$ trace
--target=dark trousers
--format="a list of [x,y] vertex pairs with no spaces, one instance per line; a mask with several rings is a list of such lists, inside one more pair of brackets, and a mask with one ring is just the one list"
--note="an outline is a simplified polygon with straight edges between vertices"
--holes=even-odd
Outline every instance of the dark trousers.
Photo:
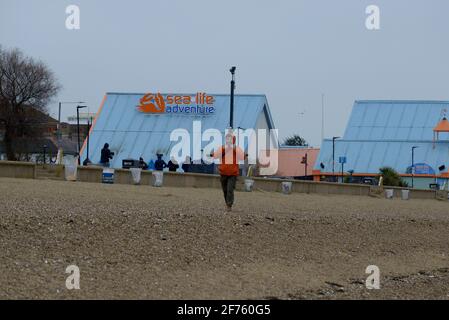
[[234,191],[236,183],[237,177],[238,176],[223,176],[223,174],[220,178],[222,188],[226,205],[230,207],[233,205],[234,201]]

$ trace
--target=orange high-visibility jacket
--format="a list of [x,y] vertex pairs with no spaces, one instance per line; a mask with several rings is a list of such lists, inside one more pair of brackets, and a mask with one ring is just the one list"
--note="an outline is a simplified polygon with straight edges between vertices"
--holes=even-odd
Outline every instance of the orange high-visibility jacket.
[[221,161],[218,168],[220,175],[229,176],[239,176],[239,167],[238,162],[244,159],[244,153],[241,148],[234,146],[221,146],[213,155],[213,157]]

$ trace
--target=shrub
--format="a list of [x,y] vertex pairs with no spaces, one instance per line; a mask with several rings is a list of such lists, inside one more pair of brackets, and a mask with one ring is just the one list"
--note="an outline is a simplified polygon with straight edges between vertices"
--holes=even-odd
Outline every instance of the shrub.
[[380,174],[383,178],[383,185],[387,186],[408,187],[408,185],[402,178],[398,173],[397,171],[390,167],[383,167],[378,170],[380,170]]

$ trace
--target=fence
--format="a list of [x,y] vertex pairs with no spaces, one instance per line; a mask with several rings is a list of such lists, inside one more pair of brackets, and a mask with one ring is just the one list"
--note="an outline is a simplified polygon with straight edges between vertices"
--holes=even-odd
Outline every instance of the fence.
[[[281,192],[281,182],[286,181],[292,181],[292,193],[299,193],[330,194],[369,196],[377,193],[379,196],[383,196],[383,190],[369,185],[323,182],[296,180],[261,178],[252,178],[254,181],[254,189],[269,192]],[[216,188],[220,188],[219,176],[211,174],[193,173],[164,172],[164,186],[173,187]],[[0,161],[0,177],[23,178],[35,179],[37,170],[35,163],[4,161]],[[78,175],[77,180],[82,182],[99,183],[102,181],[102,167],[88,166],[80,166],[78,169]],[[410,199],[443,199],[447,200],[448,192],[444,191],[420,190],[414,189],[410,191]],[[115,169],[114,183],[121,184],[133,184],[130,170],[124,169]],[[149,185],[152,178],[152,171],[142,171],[141,180],[141,185]],[[239,177],[237,185],[237,190],[244,190],[244,177]],[[400,197],[402,188],[387,187],[394,190],[395,197]],[[60,172],[64,172],[61,165]]]

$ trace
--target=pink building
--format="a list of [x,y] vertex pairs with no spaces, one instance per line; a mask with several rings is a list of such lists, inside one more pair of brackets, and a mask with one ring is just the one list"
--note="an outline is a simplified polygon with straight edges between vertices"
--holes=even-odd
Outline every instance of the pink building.
[[[312,171],[319,153],[320,149],[316,148],[307,147],[289,146],[282,146],[278,151],[278,170],[274,176],[283,177],[299,177],[312,176]],[[307,159],[307,164],[305,160],[305,159]],[[307,172],[305,171],[307,166]]]

